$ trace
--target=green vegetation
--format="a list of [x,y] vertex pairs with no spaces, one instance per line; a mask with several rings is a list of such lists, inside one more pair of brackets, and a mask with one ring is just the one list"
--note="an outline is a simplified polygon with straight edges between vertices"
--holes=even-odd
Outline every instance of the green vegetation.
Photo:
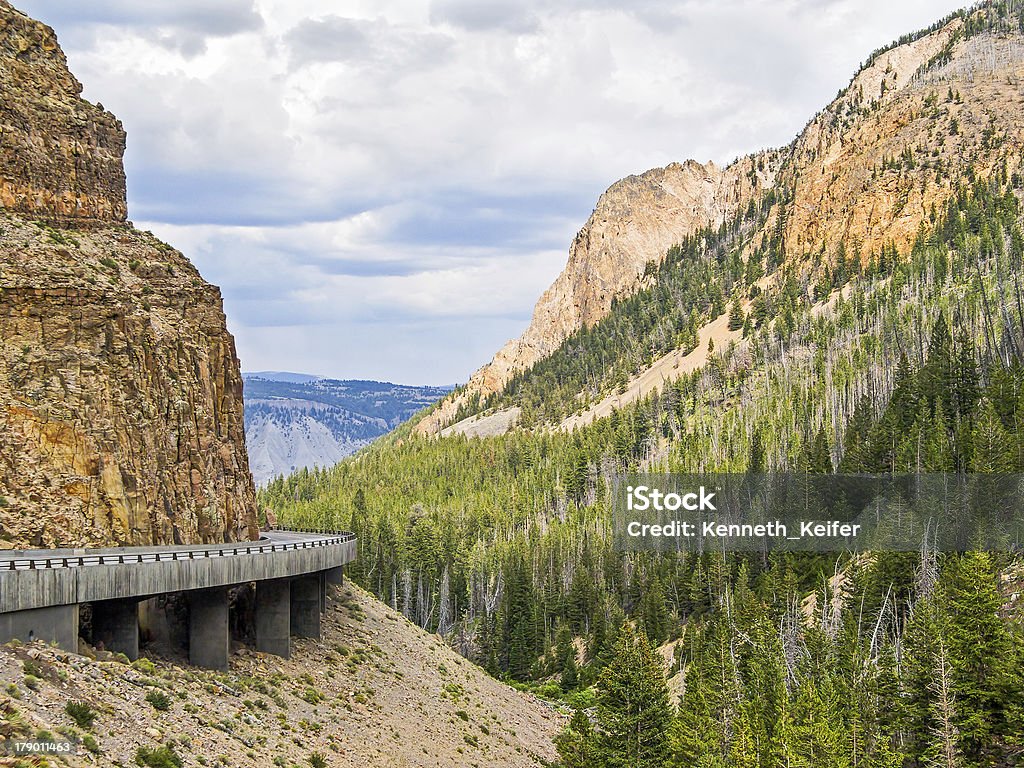
[[152,676],[156,674],[156,666],[151,660],[144,657],[141,657],[131,662],[131,667],[146,675]]
[[168,744],[157,748],[153,748],[139,747],[136,752],[135,760],[138,765],[150,768],[182,768],[183,764],[181,757],[177,755],[172,745]]
[[87,702],[70,701],[65,704],[65,713],[81,728],[85,730],[90,730],[95,722],[97,714]]
[[[741,324],[746,341],[714,350],[706,366],[649,397],[569,434],[544,428],[485,439],[416,439],[407,428],[331,470],[307,471],[273,482],[260,497],[289,524],[350,528],[361,540],[351,576],[427,630],[469,637],[470,656],[497,677],[530,682],[567,699],[585,690],[594,697],[593,717],[581,706],[557,744],[565,766],[661,765],[740,766],[1011,766],[1024,759],[1024,633],[1019,614],[1009,614],[1000,581],[1020,559],[1008,553],[810,553],[665,555],[614,552],[610,541],[608,479],[622,471],[983,472],[1024,472],[1024,233],[1021,228],[1022,179],[1006,164],[984,180],[968,173],[906,252],[890,244],[866,254],[853,242],[783,262],[782,231],[747,242],[758,222],[775,221],[786,199],[759,202],[737,219],[674,248],[648,288],[616,304],[608,318],[569,339],[552,357],[516,378],[508,393],[478,407],[523,406],[529,424],[556,421],[612,387],[663,352],[686,342],[687,330],[749,299]],[[655,645],[673,642],[671,671],[686,680],[679,714],[668,709]]]
[[146,694],[146,701],[151,704],[154,709],[160,711],[168,711],[171,706],[171,699],[164,691],[152,690]]

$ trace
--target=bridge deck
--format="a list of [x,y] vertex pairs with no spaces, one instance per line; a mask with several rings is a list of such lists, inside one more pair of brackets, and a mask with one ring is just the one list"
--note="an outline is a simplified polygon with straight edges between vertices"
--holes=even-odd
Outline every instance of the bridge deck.
[[352,561],[356,554],[356,537],[350,533],[327,534],[290,531],[271,531],[258,541],[227,544],[124,548],[10,551],[0,553],[0,613],[133,597],[142,598],[163,594],[296,576],[332,569]]

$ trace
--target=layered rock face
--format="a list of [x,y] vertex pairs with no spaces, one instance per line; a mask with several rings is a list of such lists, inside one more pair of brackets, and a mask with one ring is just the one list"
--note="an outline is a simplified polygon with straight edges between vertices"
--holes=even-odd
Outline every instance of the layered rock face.
[[117,119],[77,97],[80,87],[68,71],[51,29],[28,19],[0,0],[0,84],[2,103],[0,210],[0,548],[210,542],[251,538],[257,536],[255,498],[244,442],[241,375],[218,288],[205,282],[181,252],[124,225],[123,133]]
[[504,389],[511,377],[552,353],[575,329],[598,322],[610,310],[612,299],[638,289],[646,262],[662,260],[668,247],[703,226],[719,223],[771,188],[777,200],[761,230],[751,234],[747,249],[778,231],[783,233],[784,258],[798,268],[807,258],[831,258],[840,247],[864,260],[889,243],[905,250],[969,174],[984,177],[994,172],[1015,173],[1022,162],[1024,131],[1017,118],[1024,109],[1024,40],[1018,32],[965,35],[965,19],[957,19],[873,57],[834,101],[813,118],[790,146],[743,158],[723,169],[688,161],[617,182],[601,198],[593,214],[571,245],[567,267],[540,299],[524,336],[507,343],[488,364],[475,373],[462,391],[448,399],[416,425],[419,432],[433,434],[452,422],[460,406]]
[[121,160],[125,149],[125,134],[119,121],[112,114],[79,98],[83,86],[71,74],[52,29],[29,18],[12,8],[5,0],[0,0],[0,111],[0,202],[5,210],[53,222],[81,225],[88,222],[124,221],[126,217],[125,176]]

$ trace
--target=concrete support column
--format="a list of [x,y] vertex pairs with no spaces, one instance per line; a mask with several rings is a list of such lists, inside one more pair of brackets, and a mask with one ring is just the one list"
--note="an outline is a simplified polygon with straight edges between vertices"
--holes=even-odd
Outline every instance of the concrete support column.
[[255,634],[257,650],[286,658],[290,658],[291,588],[288,579],[273,579],[256,582]]
[[321,590],[320,577],[316,574],[293,578],[290,585],[290,614],[291,632],[298,636],[319,639],[321,635],[320,618]]
[[320,607],[320,612],[325,614],[327,606],[327,588],[328,584],[325,572],[322,571],[317,574],[319,581]]
[[48,607],[5,613],[0,613],[0,642],[17,639],[27,643],[36,640],[41,640],[46,643],[53,643],[65,651],[78,653],[79,621],[79,606],[75,604]]
[[189,660],[192,665],[224,671],[228,669],[228,659],[230,650],[229,621],[229,605],[227,588],[216,588],[189,592]]
[[139,614],[137,601],[133,599],[123,599],[96,602],[92,604],[92,639],[94,644],[102,643],[106,650],[126,655],[131,661],[139,657]]
[[328,584],[339,586],[343,585],[344,579],[344,566],[338,566],[338,567],[327,569],[325,572]]

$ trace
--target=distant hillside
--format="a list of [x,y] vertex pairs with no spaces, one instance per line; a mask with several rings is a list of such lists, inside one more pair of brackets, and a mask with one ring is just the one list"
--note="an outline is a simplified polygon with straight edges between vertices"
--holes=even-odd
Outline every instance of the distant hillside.
[[329,466],[360,449],[449,392],[446,387],[417,387],[370,381],[344,381],[318,378],[307,374],[261,372],[245,374],[245,429],[253,477],[257,484],[264,484],[274,477],[306,467]]

